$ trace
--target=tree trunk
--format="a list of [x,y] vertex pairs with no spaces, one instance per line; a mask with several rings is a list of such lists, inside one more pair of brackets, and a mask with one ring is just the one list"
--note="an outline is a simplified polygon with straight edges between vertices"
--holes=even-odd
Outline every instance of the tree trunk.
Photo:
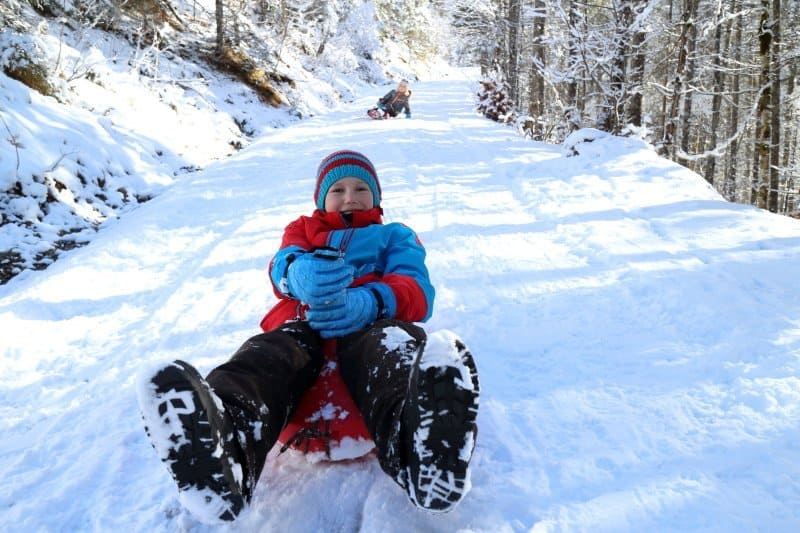
[[223,6],[224,0],[216,0],[216,51],[219,56],[223,55],[224,45],[224,17]]
[[[670,119],[668,115],[668,111],[671,101],[666,90],[662,91],[660,115],[661,135],[661,140],[658,146],[658,153],[664,156],[668,156],[671,147],[667,142],[672,133],[668,130],[670,123]],[[674,4],[674,0],[668,0],[668,9],[666,15],[667,24],[671,25],[673,21]],[[665,70],[665,78],[661,84],[665,89],[671,86],[672,78],[668,66]]]
[[[680,145],[681,153],[686,154],[691,153],[690,141],[693,100],[694,91],[690,87],[695,84],[695,71],[696,63],[695,54],[697,43],[697,27],[696,22],[697,14],[698,0],[685,0],[684,7],[688,15],[688,19],[684,19],[686,28],[685,51],[686,56],[685,61],[686,65],[685,76],[683,84],[683,104],[680,119],[680,126],[681,138]],[[690,168],[694,166],[690,164]]]
[[665,120],[665,129],[663,142],[665,153],[670,159],[675,159],[676,151],[675,147],[677,127],[681,100],[684,92],[685,79],[688,60],[688,46],[690,27],[692,23],[691,16],[691,10],[694,0],[683,0],[681,19],[681,32],[678,41],[678,56],[675,70],[669,107]]
[[545,113],[545,87],[544,72],[546,65],[546,51],[544,41],[546,25],[546,8],[544,0],[534,0],[533,23],[533,57],[529,83],[530,91],[528,113],[534,120],[533,130],[530,132],[535,140],[542,140],[544,132],[542,118]]
[[[582,123],[582,107],[578,98],[578,73],[581,62],[579,44],[577,36],[580,30],[580,19],[575,1],[568,0],[568,28],[569,35],[568,39],[569,45],[568,49],[569,57],[567,62],[568,80],[566,85],[567,99],[565,112],[568,132],[570,133],[580,128]],[[535,40],[541,40],[543,28],[539,29],[535,22],[534,26]],[[535,57],[544,55],[543,46],[539,45],[534,53]]]
[[[797,159],[798,135],[798,127],[787,128],[787,135],[783,142],[783,158],[782,167],[787,170],[786,197],[784,215],[800,210],[800,179],[792,176],[800,175],[800,170]],[[797,74],[797,65],[800,61],[796,57],[790,65],[785,87],[785,100],[789,102],[793,101]],[[793,119],[793,113],[795,109],[793,105],[785,105],[783,121],[787,124],[791,124]]]
[[631,50],[632,54],[631,63],[631,67],[629,73],[629,84],[626,116],[628,122],[634,126],[638,127],[642,126],[643,122],[642,118],[643,114],[642,106],[643,100],[644,79],[646,59],[645,49],[644,45],[646,37],[645,33],[640,24],[635,30],[631,38]]
[[[719,3],[715,15],[715,20],[716,26],[714,40],[713,73],[713,92],[711,110],[711,124],[709,144],[709,148],[714,151],[717,148],[718,140],[718,132],[720,128],[722,96],[724,89],[724,78],[722,70],[722,41],[723,35],[722,12],[722,4]],[[715,181],[717,156],[712,154],[708,159],[705,171],[705,178],[708,183],[713,185]]]
[[770,145],[772,137],[771,124],[772,126],[771,108],[773,84],[771,62],[772,34],[770,23],[771,15],[770,0],[761,0],[761,7],[760,26],[758,38],[759,48],[758,54],[761,65],[761,71],[759,79],[759,87],[760,93],[757,104],[756,125],[756,133],[753,164],[753,197],[751,203],[765,210],[768,206],[770,187]]
[[781,67],[780,40],[781,0],[772,0],[772,23],[771,27],[772,39],[770,54],[771,99],[770,103],[771,109],[771,134],[769,182],[768,210],[776,214],[779,209],[779,192],[781,188],[781,111]]
[[621,131],[622,107],[625,100],[627,72],[626,65],[626,56],[628,48],[629,32],[633,17],[633,11],[632,0],[622,0],[619,9],[615,14],[613,44],[613,56],[610,62],[610,82],[609,89],[604,96],[605,100],[605,115],[599,129],[617,134]]
[[520,6],[521,0],[509,0],[509,9],[507,22],[508,26],[508,60],[506,76],[510,89],[510,97],[515,107],[519,107],[519,40],[520,18]]
[[[738,197],[736,174],[738,166],[737,159],[739,148],[739,141],[737,134],[739,127],[739,114],[741,79],[741,75],[738,69],[733,74],[731,88],[731,113],[729,118],[728,137],[732,139],[729,147],[728,156],[726,160],[725,179],[723,187],[723,194],[730,201],[737,201]],[[741,61],[743,21],[742,16],[738,15],[735,22],[732,42],[729,49],[733,51],[733,62],[738,65]],[[733,0],[731,8],[732,12],[736,13],[740,5],[739,0]]]

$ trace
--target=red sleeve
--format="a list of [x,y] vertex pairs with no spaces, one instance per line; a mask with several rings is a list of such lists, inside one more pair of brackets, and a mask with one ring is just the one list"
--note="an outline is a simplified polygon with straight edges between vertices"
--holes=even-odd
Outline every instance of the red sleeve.
[[301,247],[306,250],[310,250],[312,247],[307,235],[305,221],[306,217],[300,217],[286,226],[284,231],[280,248],[282,249],[292,245]]
[[428,301],[424,292],[416,280],[411,276],[400,274],[386,274],[379,280],[388,285],[394,293],[397,305],[395,317],[399,320],[407,322],[417,322],[424,321],[428,315]]

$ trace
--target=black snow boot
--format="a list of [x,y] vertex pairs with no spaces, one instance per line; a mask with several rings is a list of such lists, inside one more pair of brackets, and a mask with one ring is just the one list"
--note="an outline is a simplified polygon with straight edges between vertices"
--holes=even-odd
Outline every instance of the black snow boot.
[[144,380],[139,392],[139,400],[148,435],[161,460],[166,464],[178,486],[180,502],[197,518],[208,523],[234,520],[249,502],[251,495],[245,464],[231,414],[227,412],[223,403],[197,371],[186,362],[177,360],[158,369],[149,381]]
[[403,411],[402,438],[406,452],[406,470],[400,473],[398,482],[405,487],[411,500],[418,506],[433,511],[444,512],[452,510],[470,489],[469,463],[473,452],[477,430],[476,420],[478,411],[479,387],[477,372],[471,353],[455,335],[445,330],[429,335],[412,369],[408,394]]

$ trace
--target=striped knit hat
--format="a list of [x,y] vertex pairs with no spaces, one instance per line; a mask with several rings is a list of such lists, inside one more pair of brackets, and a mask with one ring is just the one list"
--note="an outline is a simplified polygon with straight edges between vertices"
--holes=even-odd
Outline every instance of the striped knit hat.
[[373,207],[379,206],[381,199],[381,191],[376,171],[370,160],[363,154],[350,150],[340,150],[325,157],[320,164],[317,171],[316,189],[314,195],[314,200],[318,209],[324,209],[325,198],[329,189],[336,181],[348,177],[355,177],[365,182],[369,187],[373,196]]

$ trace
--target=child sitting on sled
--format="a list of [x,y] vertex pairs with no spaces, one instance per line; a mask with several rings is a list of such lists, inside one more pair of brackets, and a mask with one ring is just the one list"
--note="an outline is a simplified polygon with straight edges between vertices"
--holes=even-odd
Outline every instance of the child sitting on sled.
[[314,199],[316,208],[311,216],[301,216],[286,227],[280,248],[269,264],[269,274],[278,302],[261,321],[263,332],[247,340],[227,362],[213,369],[204,379],[188,362],[176,361],[162,365],[140,382],[139,400],[148,435],[178,485],[181,502],[201,520],[234,520],[249,502],[269,452],[292,419],[303,398],[316,382],[336,368],[373,442],[379,464],[419,507],[433,511],[450,511],[470,489],[468,468],[475,442],[479,389],[477,373],[471,353],[454,335],[428,334],[415,322],[426,321],[432,314],[434,293],[424,261],[426,252],[413,230],[400,223],[382,224],[381,188],[374,165],[362,153],[346,150],[327,155],[318,167]]
[[405,112],[405,118],[411,118],[411,114],[410,107],[408,102],[411,96],[411,92],[408,87],[408,81],[404,79],[398,84],[397,88],[390,91],[377,101],[376,106],[367,112],[370,117],[378,119],[382,118],[384,119],[398,116],[401,112]]

